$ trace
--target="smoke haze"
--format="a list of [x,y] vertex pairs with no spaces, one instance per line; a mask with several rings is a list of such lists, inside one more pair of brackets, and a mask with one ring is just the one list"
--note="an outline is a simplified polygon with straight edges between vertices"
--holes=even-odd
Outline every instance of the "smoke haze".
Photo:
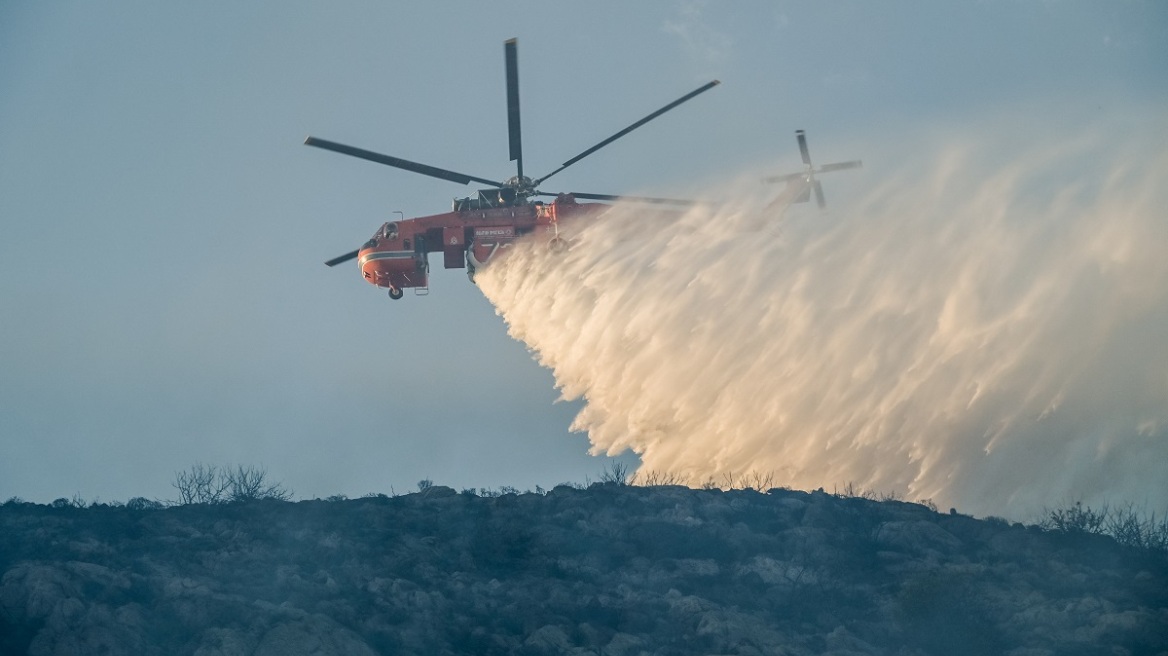
[[578,230],[570,252],[558,256],[529,245],[481,273],[477,281],[516,337],[553,373],[564,398],[586,400],[572,428],[587,432],[595,452],[636,451],[643,471],[678,473],[695,483],[733,473],[774,472],[774,484],[826,489],[847,484],[972,511],[1021,517],[1069,500],[1128,501],[1160,508],[1168,501],[1168,247],[1168,152],[1134,139],[1122,144],[1089,135],[1021,147],[1016,140],[948,138],[924,155],[905,155],[893,171],[852,148],[843,152],[865,158],[866,170],[824,177],[829,206],[822,214],[813,203],[793,206],[783,215],[764,209],[780,190],[757,181],[779,170],[753,171],[708,195],[740,200],[670,218],[646,217],[644,207],[620,206]]

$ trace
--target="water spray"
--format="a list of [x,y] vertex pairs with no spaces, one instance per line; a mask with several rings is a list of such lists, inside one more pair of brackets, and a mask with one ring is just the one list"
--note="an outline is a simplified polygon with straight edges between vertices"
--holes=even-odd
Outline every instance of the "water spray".
[[696,483],[732,473],[769,472],[776,483],[804,489],[849,484],[977,512],[1022,517],[1060,501],[1117,499],[1168,506],[1168,220],[1168,153],[1082,137],[1003,156],[1003,144],[953,145],[902,162],[898,171],[866,172],[860,197],[835,199],[826,216],[810,205],[789,208],[778,222],[769,208],[776,190],[759,185],[757,171],[731,193],[738,201],[672,216],[647,215],[644,206],[618,205],[599,219],[578,227],[567,253],[522,247],[478,277],[479,284],[511,330],[554,375],[564,398],[586,402],[571,427],[587,432],[594,452],[613,454],[629,449],[640,455],[642,471],[669,472]]

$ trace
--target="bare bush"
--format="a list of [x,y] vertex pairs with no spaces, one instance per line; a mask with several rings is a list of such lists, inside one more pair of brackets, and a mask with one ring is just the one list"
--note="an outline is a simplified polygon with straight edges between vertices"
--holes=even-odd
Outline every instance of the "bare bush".
[[774,472],[767,472],[751,471],[746,474],[740,482],[743,488],[762,492],[771,489],[774,477]]
[[177,472],[172,486],[179,492],[179,505],[200,504],[212,504],[269,499],[285,501],[291,499],[293,493],[280,483],[270,481],[266,469],[260,467],[239,465],[234,468],[220,467],[199,463],[185,471]]
[[50,504],[53,508],[86,508],[88,504],[79,495],[75,494],[71,499],[62,497],[55,500]]
[[630,481],[629,465],[621,462],[612,462],[600,476],[600,482],[605,483],[614,483],[620,485],[628,485]]
[[268,481],[267,470],[261,467],[239,465],[234,470],[224,470],[228,486],[228,500],[233,502],[263,500],[273,500],[286,501],[291,499],[293,493],[278,482]]
[[1168,552],[1168,516],[1137,510],[1131,502],[1115,509],[1103,504],[1098,510],[1077,502],[1071,506],[1044,510],[1043,516],[1036,524],[1041,528],[1053,532],[1096,534],[1109,536],[1125,546]]
[[1109,512],[1104,524],[1104,532],[1117,540],[1120,544],[1155,550],[1168,551],[1168,517],[1162,516],[1158,519],[1155,512],[1148,514],[1136,510],[1131,503]]
[[1104,525],[1107,519],[1108,511],[1107,505],[1098,511],[1087,506],[1083,506],[1081,502],[1076,502],[1073,506],[1064,508],[1044,509],[1044,518],[1037,524],[1043,529],[1068,533],[1076,533],[1099,534],[1103,533]]
[[876,495],[873,491],[864,489],[858,486],[854,482],[850,481],[841,489],[833,485],[833,496],[840,498],[861,498],[869,500],[876,500]]
[[178,503],[182,505],[197,504],[213,504],[225,501],[225,495],[228,489],[228,480],[219,467],[197,463],[186,471],[176,472],[175,479],[172,485],[179,491],[179,498]]
[[676,472],[646,471],[638,471],[629,479],[629,484],[645,487],[668,486],[683,486],[687,484],[687,478],[681,474]]

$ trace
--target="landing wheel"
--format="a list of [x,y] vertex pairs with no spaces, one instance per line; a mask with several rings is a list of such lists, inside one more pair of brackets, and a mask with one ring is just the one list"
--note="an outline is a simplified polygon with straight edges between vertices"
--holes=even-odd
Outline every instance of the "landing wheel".
[[404,295],[404,290],[396,288],[390,288],[388,292],[389,297],[394,300],[401,299]]
[[548,247],[552,253],[559,254],[565,252],[568,248],[567,241],[557,236],[548,242]]

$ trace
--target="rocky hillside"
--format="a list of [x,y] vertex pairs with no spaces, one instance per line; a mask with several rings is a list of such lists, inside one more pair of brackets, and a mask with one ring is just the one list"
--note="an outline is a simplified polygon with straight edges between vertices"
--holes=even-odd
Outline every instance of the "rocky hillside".
[[63,507],[10,503],[0,507],[0,654],[268,655],[349,654],[898,654],[1168,654],[1168,561],[1163,552],[1125,547],[1103,536],[1057,532],[933,511],[921,505],[775,489],[767,493],[597,484],[585,489],[561,486],[544,494],[481,496],[440,487],[404,496],[322,501],[195,504],[167,508]]

